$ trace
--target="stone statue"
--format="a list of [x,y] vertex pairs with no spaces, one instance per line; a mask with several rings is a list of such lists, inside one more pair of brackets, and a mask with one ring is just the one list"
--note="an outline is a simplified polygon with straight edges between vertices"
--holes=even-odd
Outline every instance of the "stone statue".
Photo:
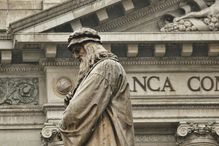
[[76,89],[72,92],[68,93],[65,100],[66,108],[63,114],[59,127],[65,146],[134,146],[134,133],[132,112],[130,99],[129,86],[126,78],[126,74],[123,68],[119,62],[116,56],[106,50],[101,44],[100,37],[95,30],[88,28],[81,28],[70,35],[68,42],[69,43],[68,48],[80,62],[79,73],[79,80]]
[[203,9],[203,10],[196,12],[191,12],[183,16],[175,18],[173,23],[166,24],[162,29],[161,27],[161,31],[169,32],[172,31],[207,31],[209,30],[214,31],[218,31],[219,29],[219,0],[216,0],[214,4],[209,7]]

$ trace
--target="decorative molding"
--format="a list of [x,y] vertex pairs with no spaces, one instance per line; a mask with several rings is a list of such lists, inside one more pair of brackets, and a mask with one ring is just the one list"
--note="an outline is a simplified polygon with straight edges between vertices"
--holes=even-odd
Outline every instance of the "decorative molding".
[[95,0],[70,0],[68,1],[63,3],[56,6],[43,11],[25,18],[19,20],[10,24],[9,27],[9,32],[16,32],[18,31],[26,28],[37,24],[43,21],[49,20],[50,19],[56,16],[61,15],[67,12],[71,11],[75,9],[83,6],[92,2],[97,1]]
[[53,66],[79,66],[79,62],[72,58],[58,58],[54,59],[50,60],[52,59],[43,59],[39,61],[41,62],[39,62],[42,67]]
[[[121,64],[126,65],[218,65],[219,63],[219,58],[215,57],[174,57],[165,57],[161,58],[151,57],[123,57],[119,58]],[[79,62],[72,58],[57,58],[53,60],[45,59],[44,59],[40,61],[40,65],[44,67],[49,66],[79,66]]]
[[184,57],[165,57],[161,58],[150,57],[146,58],[120,58],[120,60],[121,64],[126,65],[218,65],[219,63],[219,58],[211,57],[192,57],[188,58]]
[[136,19],[141,19],[147,16],[155,13],[160,10],[167,8],[174,5],[174,4],[178,4],[181,0],[171,0],[165,1],[167,0],[163,0],[157,5],[154,4],[147,7],[141,9],[137,11],[130,12],[129,14],[110,21],[108,21],[94,28],[96,29],[96,30],[104,32],[109,31],[123,25],[126,25],[136,21]]
[[37,65],[31,64],[0,64],[0,72],[23,72],[21,73],[26,72],[38,72],[42,71],[42,70],[38,64]]
[[[164,57],[160,58],[154,57],[122,57],[120,58],[119,59],[121,64],[126,65],[218,65],[219,63],[219,58],[215,57]],[[43,71],[42,67],[51,66],[71,66],[76,67],[74,66],[79,66],[79,62],[72,58],[56,58],[54,59],[41,59],[38,64],[0,64],[0,72],[39,72]]]
[[183,109],[219,109],[219,104],[215,104],[209,105],[210,104],[204,105],[205,104],[200,105],[202,104],[194,105],[195,104],[191,105],[181,105],[177,104],[171,105],[167,104],[163,105],[158,104],[154,105],[140,104],[132,104],[133,108],[133,110],[141,110],[156,109],[178,109],[176,110]]
[[18,105],[23,104],[38,104],[39,96],[39,83],[38,78],[23,78],[16,77],[18,78],[0,78],[0,104]]
[[[218,65],[219,63],[219,58],[215,57],[164,57],[160,58],[152,57],[122,57],[120,58],[119,59],[121,63],[121,64],[126,65]],[[51,66],[79,66],[79,62],[72,58],[57,58],[53,59],[41,59],[38,64],[0,64],[0,72],[39,72],[43,71],[42,67]]]

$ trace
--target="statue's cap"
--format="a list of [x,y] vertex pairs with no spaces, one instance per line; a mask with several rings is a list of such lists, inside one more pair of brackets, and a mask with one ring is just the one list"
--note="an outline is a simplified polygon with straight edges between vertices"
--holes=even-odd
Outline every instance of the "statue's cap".
[[70,35],[68,39],[68,49],[71,51],[73,51],[75,45],[84,43],[85,42],[91,41],[101,43],[100,36],[99,36],[97,31],[93,29],[89,28],[88,28],[82,27],[84,28],[81,28],[77,30],[70,34]]

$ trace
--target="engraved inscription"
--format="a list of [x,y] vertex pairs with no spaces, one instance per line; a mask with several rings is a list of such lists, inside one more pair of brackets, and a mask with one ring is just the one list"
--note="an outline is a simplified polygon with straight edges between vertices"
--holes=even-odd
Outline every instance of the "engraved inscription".
[[219,93],[219,78],[218,73],[190,73],[186,72],[184,73],[138,73],[134,74],[130,73],[127,74],[128,82],[129,82],[131,95],[135,96],[154,95],[218,95]]

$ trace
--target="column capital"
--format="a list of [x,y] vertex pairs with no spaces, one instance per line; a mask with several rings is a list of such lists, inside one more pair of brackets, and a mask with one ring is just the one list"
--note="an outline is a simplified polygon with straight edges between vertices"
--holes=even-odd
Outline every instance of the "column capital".
[[43,144],[43,146],[63,146],[63,144],[60,132],[59,131],[59,130],[55,124],[51,123],[45,123],[43,129],[41,131],[41,140]]
[[178,146],[218,146],[219,138],[219,123],[217,122],[180,122],[179,127],[178,125],[177,131],[176,133]]

